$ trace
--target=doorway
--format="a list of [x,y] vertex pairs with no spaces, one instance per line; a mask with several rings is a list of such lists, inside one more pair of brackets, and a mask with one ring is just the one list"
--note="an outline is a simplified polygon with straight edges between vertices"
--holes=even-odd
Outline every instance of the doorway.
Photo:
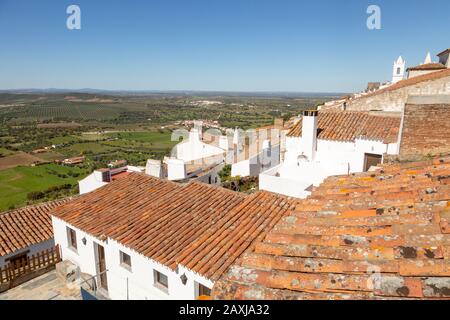
[[365,153],[364,158],[364,172],[366,172],[371,168],[369,167],[380,165],[378,164],[382,163],[382,157],[381,155]]
[[108,291],[107,272],[106,265],[105,252],[104,247],[98,244],[95,244],[96,248],[96,259],[97,273],[99,276],[99,287],[107,291]]

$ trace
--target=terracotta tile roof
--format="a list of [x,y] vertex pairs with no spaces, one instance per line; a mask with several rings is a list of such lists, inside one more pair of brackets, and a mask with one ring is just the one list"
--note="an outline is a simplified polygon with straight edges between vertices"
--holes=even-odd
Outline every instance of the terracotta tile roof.
[[[141,173],[130,173],[127,177],[113,182],[60,207],[53,213],[56,217],[98,238],[108,237],[117,241],[133,250],[173,269],[177,267],[177,259],[183,256],[184,250],[194,250],[198,247],[197,239],[208,235],[205,244],[212,240],[208,238],[212,231],[220,233],[227,239],[239,234],[239,230],[222,230],[229,221],[235,227],[241,227],[250,232],[256,237],[259,233],[246,224],[250,222],[256,227],[263,228],[281,214],[281,210],[273,212],[260,212],[251,217],[249,213],[235,212],[240,204],[247,203],[248,208],[258,211],[260,198],[273,199],[263,193],[255,198],[249,197],[246,203],[247,196],[221,188],[196,182],[185,184],[179,184],[154,178]],[[218,270],[225,263],[232,263],[235,256],[216,247],[224,256],[216,256],[218,262],[212,263],[213,259],[201,267],[208,267],[212,275],[218,275]],[[248,243],[242,243],[235,249],[237,253],[248,244],[252,238],[248,234],[242,237]],[[203,258],[204,251],[200,251],[197,256],[190,256],[191,260]],[[233,221],[233,211],[242,216],[241,220]],[[276,200],[272,201],[269,208],[277,208]]]
[[[381,140],[387,143],[392,143],[397,141],[401,119],[398,117],[375,115],[368,112],[352,111],[319,111],[318,120],[318,139],[342,141],[353,141],[359,137],[370,139]],[[288,132],[287,136],[294,137],[300,137],[302,134],[302,119]]]
[[438,70],[447,69],[445,68],[447,67],[440,63],[427,63],[429,64],[424,64],[413,67],[408,68],[407,71],[414,71],[431,70]]
[[53,232],[50,214],[51,211],[60,205],[68,201],[67,199],[64,200],[54,201],[31,206],[0,213],[0,256],[4,256],[33,245],[53,238]]
[[231,264],[259,238],[265,235],[286,213],[295,208],[295,201],[286,197],[273,194],[266,192],[260,192],[248,197],[244,202],[233,209],[204,234],[186,248],[177,260],[178,263],[195,272],[204,276],[213,281],[218,280],[221,275],[226,271]]
[[125,171],[121,172],[120,172],[112,175],[111,177],[112,181],[114,181],[120,179],[129,175],[129,172]]
[[287,215],[260,241],[255,244],[253,250],[245,253],[213,287],[214,299],[406,299],[450,299],[450,156],[439,160],[383,166],[379,171],[347,176],[330,177],[305,200],[299,201],[295,210]]

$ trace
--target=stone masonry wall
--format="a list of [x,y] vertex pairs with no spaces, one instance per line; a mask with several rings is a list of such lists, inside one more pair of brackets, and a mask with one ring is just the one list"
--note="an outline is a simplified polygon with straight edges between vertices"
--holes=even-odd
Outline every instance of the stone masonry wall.
[[411,160],[420,159],[427,156],[434,155],[446,154],[450,152],[450,104],[406,104],[404,113],[403,128],[400,147],[400,160]]
[[391,91],[387,91],[383,93],[356,99],[347,103],[347,110],[364,111],[377,110],[399,112],[403,111],[403,107],[407,101],[409,95],[425,95],[450,94],[450,77],[445,77],[440,79],[429,81],[427,81],[406,87]]

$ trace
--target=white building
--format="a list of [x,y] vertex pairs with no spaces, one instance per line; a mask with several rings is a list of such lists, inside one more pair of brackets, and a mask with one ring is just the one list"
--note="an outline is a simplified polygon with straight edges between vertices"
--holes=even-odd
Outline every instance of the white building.
[[259,175],[259,189],[299,198],[306,198],[310,193],[313,186],[318,186],[327,176],[366,171],[372,166],[382,162],[383,154],[398,154],[398,141],[400,124],[401,120],[399,116],[376,115],[365,112],[329,112],[305,111],[302,117],[286,136],[286,150],[284,161],[279,165]]
[[94,170],[94,172],[78,182],[79,186],[79,193],[83,194],[91,192],[105,185],[126,175],[131,172],[143,172],[144,168],[132,166],[127,165],[127,166],[116,168],[105,168]]
[[394,84],[404,79],[406,67],[406,62],[400,55],[397,60],[394,62],[393,69],[393,74],[391,83]]
[[442,54],[442,53],[438,55],[439,59],[440,62],[433,62],[431,56],[430,52],[428,52],[425,58],[424,62],[417,66],[411,67],[407,69],[408,73],[408,79],[416,77],[425,75],[431,73],[444,70],[448,68],[447,63],[445,59],[445,54]]
[[227,158],[232,164],[231,176],[236,177],[236,176],[245,177],[251,176],[256,177],[262,172],[267,170],[279,164],[282,157],[282,153],[285,148],[284,143],[286,139],[285,135],[289,131],[285,129],[283,119],[276,119],[273,125],[256,129],[250,129],[246,131],[235,129],[233,134],[232,147],[229,151]]
[[175,146],[175,150],[174,154],[175,158],[182,160],[185,162],[190,162],[198,160],[222,155],[224,156],[226,149],[206,143],[202,141],[202,135],[201,128],[193,128],[189,133],[189,138],[181,142]]
[[227,269],[258,237],[262,236],[290,209],[294,208],[294,202],[284,197],[262,192],[249,196],[197,182],[183,184],[157,179],[141,173],[131,173],[126,176],[92,192],[81,196],[55,210],[52,218],[55,241],[61,249],[62,260],[72,262],[81,273],[93,276],[98,292],[103,296],[112,299],[195,299],[201,296],[209,296],[212,286]]

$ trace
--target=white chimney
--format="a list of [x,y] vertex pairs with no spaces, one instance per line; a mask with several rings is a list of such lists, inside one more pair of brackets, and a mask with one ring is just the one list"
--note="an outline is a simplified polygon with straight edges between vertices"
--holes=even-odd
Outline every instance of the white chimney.
[[164,178],[163,171],[163,167],[161,161],[159,160],[148,159],[147,162],[146,166],[145,171],[146,174],[160,179]]
[[240,135],[240,131],[237,127],[234,131],[233,138],[233,144],[235,145],[239,145],[241,139]]
[[104,168],[100,169],[98,169],[93,171],[95,179],[96,180],[100,182],[111,182],[111,173],[110,169]]
[[204,139],[203,138],[202,134],[203,132],[203,121],[199,120],[194,120],[194,128],[197,132],[200,140]]
[[186,167],[184,161],[180,159],[176,159],[168,158],[164,161],[167,165],[168,176],[168,180],[174,181],[175,180],[182,180],[186,178]]
[[269,140],[264,140],[263,143],[263,149],[266,150],[271,148],[271,141]]
[[199,129],[194,128],[193,127],[189,133],[189,141],[192,142],[196,141],[200,141],[200,135],[201,135],[199,131],[197,130]]
[[224,150],[227,151],[229,150],[229,144],[228,137],[226,136],[220,136],[219,141],[219,147]]
[[317,137],[318,115],[318,111],[314,110],[309,111],[303,111],[302,126],[302,146],[304,151],[303,154],[307,157],[310,162],[314,160],[317,147]]

